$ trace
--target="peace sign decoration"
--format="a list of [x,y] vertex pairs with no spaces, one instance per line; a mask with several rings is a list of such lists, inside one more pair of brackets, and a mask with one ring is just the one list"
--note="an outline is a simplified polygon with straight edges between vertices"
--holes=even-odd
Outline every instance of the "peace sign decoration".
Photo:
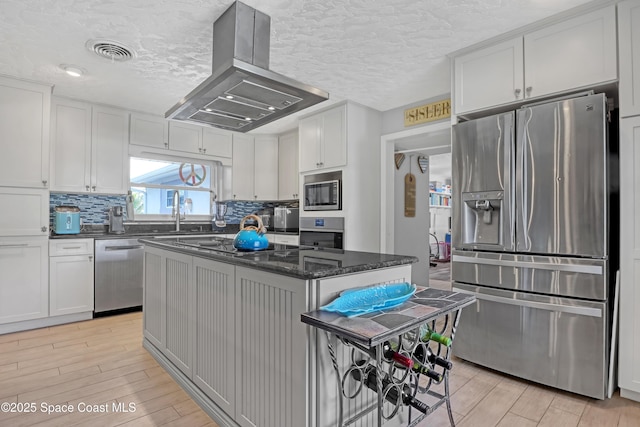
[[[204,165],[200,165],[202,172],[202,176],[198,175],[195,170],[195,165],[193,164],[181,163],[179,170],[179,176],[182,182],[189,186],[198,186],[202,184],[206,178],[206,169]],[[185,166],[190,166],[190,172],[185,175]]]

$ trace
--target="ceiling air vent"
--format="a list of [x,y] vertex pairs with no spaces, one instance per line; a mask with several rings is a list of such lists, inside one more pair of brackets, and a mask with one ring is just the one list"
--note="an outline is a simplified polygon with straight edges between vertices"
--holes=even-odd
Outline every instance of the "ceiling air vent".
[[124,62],[136,57],[135,51],[134,51],[123,44],[112,40],[100,39],[88,40],[85,46],[99,56],[114,61]]

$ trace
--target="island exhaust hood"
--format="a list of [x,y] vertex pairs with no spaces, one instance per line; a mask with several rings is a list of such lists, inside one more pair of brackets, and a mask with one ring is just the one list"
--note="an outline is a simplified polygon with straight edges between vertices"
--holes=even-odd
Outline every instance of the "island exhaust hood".
[[328,99],[329,93],[268,70],[270,41],[270,17],[237,0],[213,23],[213,74],[164,114],[167,119],[176,120],[241,132],[246,132],[288,115],[304,109]]

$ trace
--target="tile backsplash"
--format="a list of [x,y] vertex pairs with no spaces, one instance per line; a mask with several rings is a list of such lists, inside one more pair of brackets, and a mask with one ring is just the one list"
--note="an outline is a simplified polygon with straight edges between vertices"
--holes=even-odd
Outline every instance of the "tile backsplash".
[[125,221],[126,219],[126,201],[124,195],[104,195],[82,194],[50,193],[50,223],[53,224],[53,215],[55,206],[65,205],[76,206],[80,209],[80,216],[83,224],[101,225],[108,222],[108,208],[114,206],[122,206],[125,213]]
[[[83,224],[92,225],[105,225],[108,221],[108,208],[114,206],[122,206],[124,212],[126,221],[126,196],[122,195],[102,195],[84,194],[50,193],[50,223],[53,224],[53,212],[55,206],[65,205],[76,206],[80,209],[80,215]],[[271,202],[237,201],[226,201],[227,209],[225,220],[228,224],[239,224],[244,216],[251,214],[266,208],[272,207],[277,203]]]
[[262,202],[242,201],[226,201],[227,211],[225,215],[225,221],[229,224],[239,224],[244,216],[254,213],[265,208],[267,204]]

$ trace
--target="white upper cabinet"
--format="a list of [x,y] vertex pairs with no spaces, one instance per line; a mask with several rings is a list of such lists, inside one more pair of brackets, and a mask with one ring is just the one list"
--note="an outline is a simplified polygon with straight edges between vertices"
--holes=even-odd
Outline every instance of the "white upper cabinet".
[[137,113],[131,113],[131,126],[129,143],[135,145],[139,145],[156,148],[165,149],[169,147],[169,140],[168,121],[163,117]]
[[91,191],[105,193],[126,194],[129,186],[129,165],[127,144],[128,140],[129,122],[128,113],[110,108],[102,107],[92,107],[92,154]]
[[4,188],[0,187],[0,206],[4,207],[2,214],[0,216],[0,236],[48,236],[49,226],[49,191],[45,189],[15,188]]
[[127,147],[129,131],[129,115],[125,111],[63,99],[54,99],[52,108],[51,169],[51,190],[56,191],[87,193],[125,194],[128,189],[128,154]]
[[532,98],[617,79],[616,36],[616,23],[615,6],[610,6],[542,29],[528,34],[524,35],[525,97]]
[[203,128],[202,143],[202,154],[228,158],[232,158],[232,135],[230,132],[213,128]]
[[254,138],[246,135],[236,134],[233,139],[232,195],[234,200],[276,200],[278,196],[278,139],[274,136],[258,136]]
[[8,78],[0,77],[0,186],[42,188],[49,188],[49,136],[51,92],[52,87]]
[[254,190],[255,166],[254,153],[254,138],[246,135],[234,135],[233,140],[233,155],[232,178],[232,189],[233,199],[238,200],[254,200],[255,195]]
[[519,37],[454,59],[455,90],[455,104],[457,112],[473,111],[484,107],[504,104],[523,99],[523,93],[522,88],[524,84],[523,61],[523,38]]
[[277,136],[260,136],[255,138],[254,155],[254,167],[255,171],[254,180],[254,198],[260,200],[276,200],[278,197],[278,140]]
[[180,151],[195,153],[201,153],[202,147],[202,127],[178,122],[170,122],[169,127],[169,139],[170,149]]
[[458,114],[506,104],[617,80],[615,5],[604,8],[557,23],[509,40],[459,56],[454,58],[454,112]]
[[304,172],[339,167],[347,164],[347,142],[346,117],[347,105],[337,107],[303,119],[299,120],[299,153],[300,159],[299,166],[300,172]]
[[51,189],[55,191],[86,192],[90,190],[91,160],[91,105],[81,102],[53,98],[51,110],[52,115],[51,124]]
[[298,155],[298,133],[289,133],[279,137],[278,150],[278,200],[284,200],[297,199],[299,190]]
[[232,132],[206,127],[171,121],[169,125],[169,149],[196,154],[221,157],[228,158],[232,157]]
[[619,101],[620,113],[621,117],[626,117],[640,115],[640,1],[636,0],[628,0],[618,4],[619,57],[620,68]]

